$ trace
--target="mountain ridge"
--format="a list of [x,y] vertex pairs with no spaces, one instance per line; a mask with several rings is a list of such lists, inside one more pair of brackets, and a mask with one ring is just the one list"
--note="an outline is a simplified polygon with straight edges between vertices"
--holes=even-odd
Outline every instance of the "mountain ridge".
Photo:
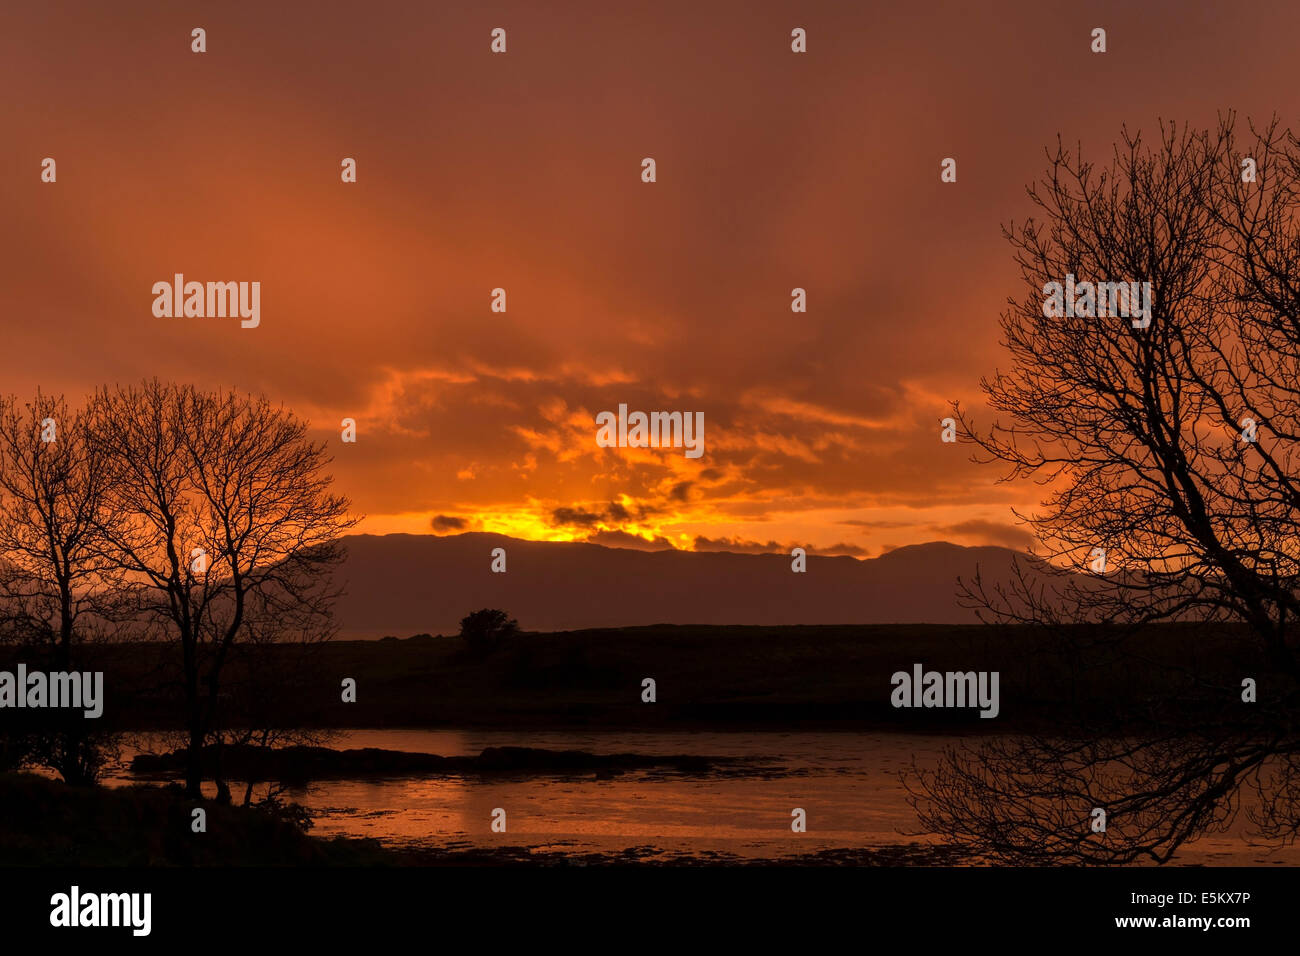
[[[941,541],[905,546],[871,559],[809,553],[805,573],[791,571],[791,555],[714,551],[646,550],[583,542],[532,541],[488,532],[466,532],[458,535],[358,534],[343,537],[348,556],[335,577],[346,589],[335,610],[342,640],[430,633],[455,634],[461,617],[481,607],[502,607],[527,630],[550,631],[649,625],[946,624],[979,624],[975,612],[957,604],[957,577],[971,577],[978,566],[987,581],[1005,578],[1018,552],[998,546],[964,546]],[[506,572],[492,572],[492,549],[505,548]]]

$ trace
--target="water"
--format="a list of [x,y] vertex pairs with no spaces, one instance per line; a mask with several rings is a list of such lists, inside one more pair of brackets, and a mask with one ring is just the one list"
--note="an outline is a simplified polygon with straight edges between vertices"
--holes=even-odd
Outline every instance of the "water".
[[[484,747],[510,745],[586,750],[597,753],[694,754],[746,758],[753,775],[692,777],[661,771],[637,771],[612,779],[538,777],[495,779],[349,781],[314,784],[295,798],[328,811],[318,819],[317,832],[359,834],[399,841],[493,843],[601,851],[651,844],[669,853],[709,851],[765,857],[843,847],[907,842],[899,830],[916,824],[896,774],[912,754],[901,738],[837,734],[670,733],[478,733],[406,731],[349,734],[347,746],[372,746],[456,755],[479,753]],[[507,810],[507,834],[491,833],[491,812],[498,807]],[[806,810],[809,832],[797,834],[791,831],[792,809]]]
[[[646,847],[665,857],[713,854],[771,858],[828,850],[870,847],[896,851],[926,844],[899,774],[914,763],[930,767],[953,738],[910,734],[699,732],[534,732],[427,730],[354,730],[343,732],[329,745],[340,749],[367,747],[453,755],[477,755],[484,747],[512,746],[584,750],[595,753],[686,754],[743,758],[743,773],[691,777],[666,770],[637,770],[609,779],[594,779],[594,774],[428,778],[406,777],[322,781],[287,791],[285,796],[314,810],[316,824],[312,834],[373,837],[387,844],[435,847],[528,847],[534,852],[616,852]],[[1230,833],[1208,837],[1184,848],[1176,862],[1199,864],[1300,864],[1298,850],[1273,853],[1243,843],[1241,823]],[[491,832],[492,813],[497,807],[506,810],[507,833]],[[792,809],[806,811],[807,833],[791,832]],[[122,771],[110,783],[133,782]]]

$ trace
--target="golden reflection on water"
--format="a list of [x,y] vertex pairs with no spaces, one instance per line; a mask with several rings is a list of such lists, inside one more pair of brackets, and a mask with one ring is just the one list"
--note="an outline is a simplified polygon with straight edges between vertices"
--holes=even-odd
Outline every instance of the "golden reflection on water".
[[[371,837],[396,844],[545,847],[608,852],[649,845],[671,853],[719,852],[744,856],[774,857],[827,849],[898,846],[929,841],[919,834],[898,773],[916,759],[923,766],[933,763],[950,739],[920,735],[837,733],[597,733],[412,730],[348,730],[330,744],[338,749],[372,747],[455,756],[477,754],[487,747],[512,746],[584,750],[595,753],[685,754],[745,758],[746,775],[686,775],[665,771],[634,771],[601,780],[593,774],[395,778],[319,781],[285,794],[316,812],[313,834]],[[1300,847],[1273,854],[1242,842],[1243,819],[1229,833],[1208,837],[1183,849],[1178,862],[1246,865],[1258,863],[1300,865]],[[791,810],[806,811],[807,833],[791,832]],[[505,810],[506,833],[492,832],[493,812]],[[120,774],[113,783],[130,782]]]

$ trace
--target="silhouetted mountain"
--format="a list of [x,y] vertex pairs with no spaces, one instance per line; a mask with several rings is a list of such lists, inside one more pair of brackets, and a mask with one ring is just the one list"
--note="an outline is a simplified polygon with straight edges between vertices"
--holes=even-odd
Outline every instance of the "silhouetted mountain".
[[[806,573],[792,573],[789,555],[618,549],[583,543],[528,541],[495,534],[468,533],[451,536],[395,534],[384,536],[356,535],[345,538],[349,557],[339,573],[348,590],[337,606],[342,638],[403,637],[422,632],[453,634],[466,613],[486,606],[506,609],[525,630],[558,630],[657,624],[791,625],[796,624],[978,623],[975,614],[957,604],[956,578],[971,576],[979,565],[985,580],[1005,580],[1016,552],[1001,547],[965,547],[942,542],[903,547],[874,559],[809,555]],[[507,552],[507,573],[491,572],[491,550],[501,547]]]

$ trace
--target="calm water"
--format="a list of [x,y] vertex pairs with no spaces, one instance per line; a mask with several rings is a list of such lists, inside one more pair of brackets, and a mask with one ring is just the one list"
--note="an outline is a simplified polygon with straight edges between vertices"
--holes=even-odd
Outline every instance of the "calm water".
[[[369,836],[391,844],[498,846],[525,846],[539,851],[617,851],[632,847],[654,847],[665,854],[714,852],[766,858],[838,848],[886,847],[925,842],[898,776],[915,758],[923,766],[932,765],[949,739],[916,735],[840,733],[595,733],[409,730],[345,730],[329,745],[340,749],[367,747],[453,755],[475,755],[486,747],[512,745],[602,753],[683,754],[743,758],[744,774],[692,777],[663,770],[630,772],[612,779],[595,780],[592,774],[574,776],[402,778],[324,781],[285,794],[315,811],[315,835]],[[1237,833],[1207,838],[1184,850],[1179,862],[1203,864],[1298,864],[1300,851],[1273,853],[1246,845]],[[807,811],[807,833],[793,833],[789,826],[794,807]],[[490,832],[493,809],[506,810],[507,833]],[[130,782],[123,772],[113,782]]]

